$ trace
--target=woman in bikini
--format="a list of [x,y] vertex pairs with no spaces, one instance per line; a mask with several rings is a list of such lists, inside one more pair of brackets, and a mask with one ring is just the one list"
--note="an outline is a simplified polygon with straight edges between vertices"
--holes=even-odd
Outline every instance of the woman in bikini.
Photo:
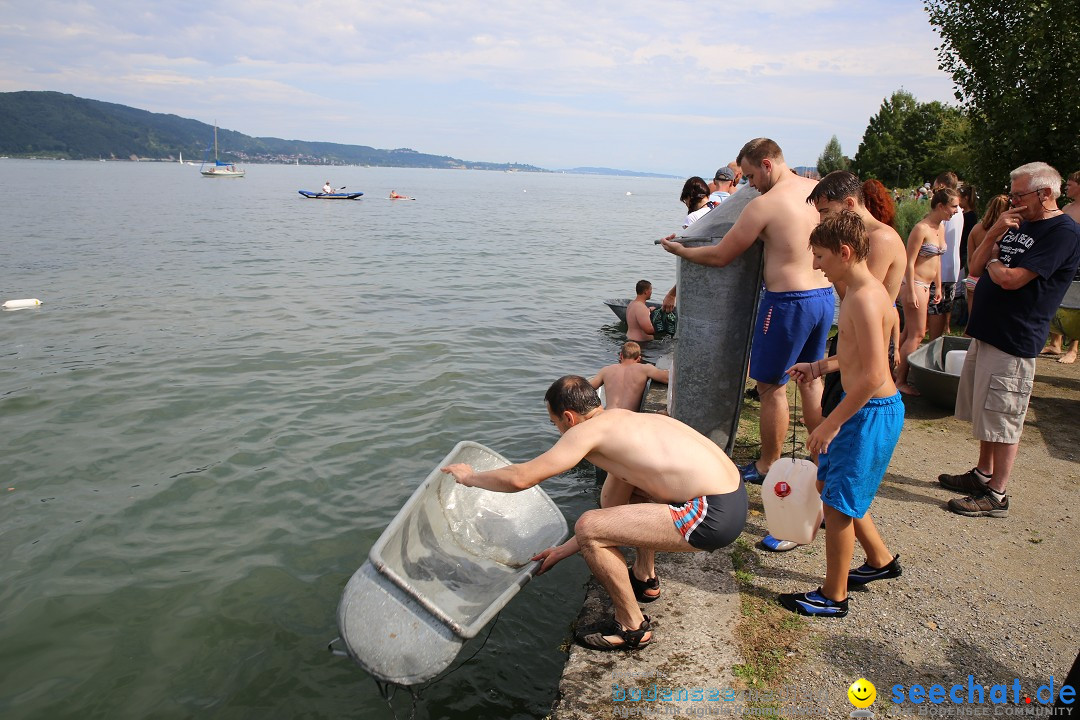
[[[986,210],[981,220],[972,230],[968,238],[967,251],[968,262],[966,263],[970,269],[970,260],[981,243],[990,227],[996,222],[998,218],[1010,205],[1007,195],[1001,194],[995,196],[988,202]],[[974,290],[982,271],[970,270],[968,275],[964,280],[969,312],[969,317],[973,304]]]
[[941,301],[941,255],[947,251],[943,224],[953,216],[959,206],[959,196],[955,190],[943,188],[932,195],[929,213],[913,227],[907,242],[907,266],[900,293],[905,323],[898,354],[899,360],[896,377],[898,391],[910,395],[919,395],[919,391],[907,381],[909,365],[907,357],[919,347],[926,332],[930,285],[935,283],[937,297],[931,299],[936,303]]

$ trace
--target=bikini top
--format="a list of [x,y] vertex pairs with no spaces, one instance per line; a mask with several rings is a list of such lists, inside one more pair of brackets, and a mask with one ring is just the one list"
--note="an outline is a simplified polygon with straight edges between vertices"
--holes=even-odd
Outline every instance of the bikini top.
[[941,255],[946,252],[946,248],[940,246],[932,243],[925,243],[921,245],[918,253],[920,257],[933,257]]

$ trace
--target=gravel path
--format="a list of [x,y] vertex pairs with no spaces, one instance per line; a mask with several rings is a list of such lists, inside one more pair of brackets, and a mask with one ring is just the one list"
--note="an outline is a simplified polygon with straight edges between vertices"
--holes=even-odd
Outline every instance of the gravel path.
[[[1009,488],[1011,505],[1009,518],[967,518],[947,512],[944,502],[957,495],[938,486],[938,473],[962,473],[974,465],[979,450],[968,423],[960,422],[922,398],[908,398],[905,429],[871,513],[890,550],[901,555],[902,578],[876,582],[850,594],[850,614],[844,619],[811,619],[812,641],[790,673],[790,683],[828,688],[830,717],[846,717],[853,709],[846,696],[848,685],[863,676],[875,684],[879,697],[872,709],[880,718],[910,713],[914,706],[897,707],[889,700],[894,684],[966,684],[969,672],[981,684],[1009,683],[1018,678],[1028,695],[1054,677],[1059,688],[1080,647],[1076,630],[1080,623],[1080,597],[1077,592],[1080,562],[1080,365],[1065,365],[1040,357],[1027,423]],[[761,591],[784,592],[808,590],[820,584],[824,570],[824,536],[822,532],[811,546],[779,554],[758,549],[755,586]],[[756,541],[765,533],[764,516],[753,515],[746,531]],[[864,561],[857,546],[855,564]]]

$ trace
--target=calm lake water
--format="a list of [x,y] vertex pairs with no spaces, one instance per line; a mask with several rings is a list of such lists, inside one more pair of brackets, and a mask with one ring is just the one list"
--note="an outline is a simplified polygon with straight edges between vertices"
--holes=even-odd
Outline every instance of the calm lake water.
[[[621,340],[603,298],[632,295],[636,280],[650,278],[662,294],[674,280],[674,261],[652,242],[677,228],[685,212],[677,200],[682,180],[457,171],[249,165],[246,179],[203,179],[196,168],[177,164],[0,160],[0,300],[37,296],[42,308],[0,313],[0,715],[6,718],[393,717],[370,678],[350,661],[328,654],[340,592],[381,532],[419,483],[460,440],[474,440],[520,462],[555,442],[541,399],[552,379],[567,373],[590,374],[613,360]],[[533,718],[547,714],[566,657],[559,647],[582,602],[587,568],[577,557],[531,583],[507,606],[477,657],[422,694],[419,718]],[[597,501],[592,472],[580,468],[543,485],[571,522]],[[327,181],[368,194],[356,202],[304,200],[295,192]],[[387,200],[391,189],[417,197],[416,202]],[[401,692],[393,706],[407,717],[408,695]],[[477,649],[486,632],[465,647],[462,659]]]

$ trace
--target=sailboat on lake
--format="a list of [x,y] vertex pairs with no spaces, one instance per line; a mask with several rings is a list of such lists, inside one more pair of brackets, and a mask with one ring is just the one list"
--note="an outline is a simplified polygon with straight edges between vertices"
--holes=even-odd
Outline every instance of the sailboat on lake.
[[214,131],[214,164],[208,167],[205,161],[200,169],[201,174],[205,177],[227,177],[231,178],[244,177],[245,171],[235,166],[234,164],[221,162],[218,158],[218,148],[217,127],[215,122]]

